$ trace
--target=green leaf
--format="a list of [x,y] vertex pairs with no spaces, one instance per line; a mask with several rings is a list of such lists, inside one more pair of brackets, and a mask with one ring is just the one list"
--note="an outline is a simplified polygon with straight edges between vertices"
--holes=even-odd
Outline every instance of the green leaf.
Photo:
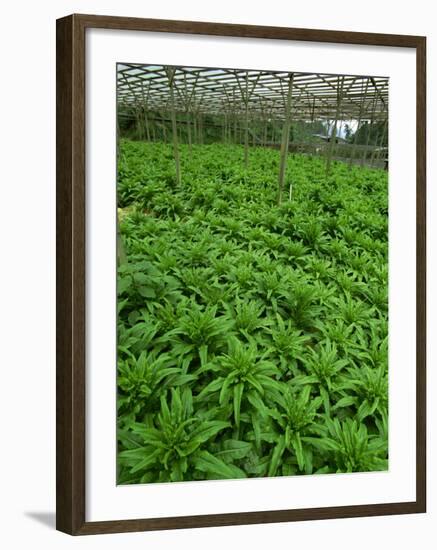
[[211,382],[205,387],[202,390],[198,395],[197,397],[198,399],[202,399],[209,394],[214,393],[218,391],[222,388],[223,382],[223,378],[220,377],[215,380]]
[[257,392],[256,392],[251,391],[247,392],[247,399],[257,412],[262,416],[267,416],[267,410],[265,405],[263,401]]
[[194,466],[196,469],[211,475],[218,479],[235,479],[247,477],[243,470],[233,465],[227,464],[215,456],[206,451],[202,451],[194,461]]
[[320,388],[320,394],[323,400],[323,402],[326,414],[329,416],[330,414],[330,397],[328,392],[325,388],[321,387]]
[[230,373],[225,379],[222,384],[221,390],[219,396],[219,404],[223,404],[227,402],[230,396],[230,386],[233,384],[235,376],[234,373]]
[[118,429],[117,432],[117,437],[121,444],[128,449],[135,449],[143,446],[138,436],[130,431],[126,430]]
[[302,447],[302,443],[300,437],[301,436],[297,433],[291,437],[291,443],[295,452],[298,463],[299,469],[300,471],[304,470],[305,466],[305,460]]
[[309,375],[307,376],[303,376],[295,377],[293,380],[293,384],[298,385],[316,384],[319,383],[317,376],[313,375]]
[[268,474],[269,477],[275,476],[279,465],[280,460],[285,449],[285,441],[283,436],[280,436],[276,445],[273,451],[269,467]]
[[192,432],[192,437],[199,441],[203,443],[210,439],[220,431],[230,426],[230,422],[220,421],[211,421],[201,425],[198,429]]
[[303,452],[305,464],[305,474],[309,475],[313,473],[313,453],[311,447],[307,446],[303,448]]
[[184,475],[186,472],[188,468],[188,462],[186,458],[184,457],[177,461],[176,461],[172,464],[170,476],[171,481],[183,481],[184,479]]
[[229,460],[237,460],[245,458],[251,452],[252,446],[249,442],[241,441],[232,439],[224,440],[223,446],[223,450],[216,452],[215,456],[222,459],[227,462]]
[[313,473],[317,475],[330,473],[331,471],[330,467],[327,465],[317,469],[317,470]]
[[192,375],[184,374],[180,374],[173,377],[172,377],[170,381],[172,386],[181,386],[194,381],[196,380],[196,376]]
[[203,345],[201,346],[200,346],[198,351],[201,365],[202,367],[207,364],[208,360],[208,347],[207,345]]
[[251,375],[247,375],[246,378],[247,382],[251,385],[263,396],[264,390],[262,386],[255,377]]
[[339,444],[335,441],[331,439],[326,437],[322,438],[316,438],[310,437],[304,436],[306,437],[302,437],[302,440],[313,445],[316,449],[324,451],[335,451],[337,452],[341,450]]
[[138,290],[141,296],[142,296],[146,298],[154,298],[156,297],[156,293],[154,289],[150,287],[144,286],[140,286]]
[[237,427],[239,427],[240,423],[240,411],[242,396],[244,389],[244,383],[240,382],[234,386],[233,394],[234,410],[235,424],[236,422]]
[[152,466],[157,462],[158,458],[161,454],[161,450],[160,449],[156,450],[156,451],[140,460],[135,466],[131,468],[130,472],[135,473],[139,471],[145,469],[149,469],[151,465]]
[[373,414],[376,409],[378,405],[379,400],[377,399],[371,404],[369,403],[367,399],[365,399],[361,404],[358,409],[357,412],[357,419],[360,423],[361,422],[367,417]]
[[332,410],[335,410],[339,408],[347,407],[355,405],[357,401],[357,398],[352,396],[345,396],[338,400],[334,406],[333,405]]
[[[193,401],[192,394],[191,390],[187,387],[185,387],[185,388],[182,392],[181,399],[183,411],[183,414],[186,418],[191,416],[193,412]],[[181,377],[185,377],[190,375],[181,375]]]
[[251,415],[252,420],[252,424],[255,442],[256,447],[258,452],[260,453],[261,449],[261,427],[259,421],[259,417],[256,413]]

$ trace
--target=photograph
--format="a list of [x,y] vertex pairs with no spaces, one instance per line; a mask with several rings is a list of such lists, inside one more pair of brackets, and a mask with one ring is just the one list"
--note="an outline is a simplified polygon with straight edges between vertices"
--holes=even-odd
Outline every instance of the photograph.
[[385,471],[389,468],[388,431],[388,138],[389,78],[383,75],[326,74],[229,68],[153,65],[123,62],[116,65],[117,103],[117,484],[135,484]]

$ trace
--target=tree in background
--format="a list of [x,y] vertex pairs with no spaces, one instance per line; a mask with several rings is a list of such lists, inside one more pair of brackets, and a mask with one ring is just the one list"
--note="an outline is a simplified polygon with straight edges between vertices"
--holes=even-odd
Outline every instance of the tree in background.
[[356,143],[360,145],[365,145],[368,143],[373,144],[377,143],[383,147],[387,147],[387,137],[386,126],[384,122],[370,123],[369,121],[365,121],[360,126],[356,133]]

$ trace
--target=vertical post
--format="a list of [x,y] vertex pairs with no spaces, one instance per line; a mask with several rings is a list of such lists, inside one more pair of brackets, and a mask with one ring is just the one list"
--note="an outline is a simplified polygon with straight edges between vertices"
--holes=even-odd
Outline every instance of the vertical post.
[[117,161],[119,157],[119,152],[120,146],[119,148],[121,134],[120,131],[120,107],[121,106],[117,105],[116,128],[116,134],[117,154]]
[[261,110],[260,131],[260,144],[261,146],[265,146],[266,140],[266,130],[267,122],[266,105],[263,100],[262,102],[260,99]]
[[267,131],[268,119],[265,117],[263,120],[263,125],[264,125],[263,129],[263,133],[262,144],[264,147],[267,145]]
[[224,107],[223,126],[223,142],[226,143],[227,139],[227,115],[226,108]]
[[249,145],[248,118],[249,99],[256,87],[260,74],[257,75],[257,77],[251,85],[250,91],[249,88],[249,80],[248,71],[246,71],[245,80],[245,91],[240,83],[238,73],[235,73],[236,79],[245,108],[245,112],[244,113],[245,117],[244,138],[244,160],[245,168],[248,169],[248,159],[249,153],[248,149]]
[[186,113],[186,122],[188,139],[189,151],[190,157],[192,153],[192,141],[191,126],[191,122],[189,110],[187,108]]
[[271,123],[271,140],[273,148],[276,142],[275,121],[276,122],[274,118],[272,118]]
[[[336,156],[340,156],[338,157],[342,158],[342,144],[337,142],[334,154]],[[341,118],[339,128],[339,134],[340,138],[342,136],[343,126],[343,121]]]
[[235,98],[235,87],[233,90],[233,107],[234,105],[233,114],[233,134],[234,144],[237,144],[237,110]]
[[[123,240],[120,231],[120,222],[117,208],[117,227],[116,231],[117,235],[117,261],[118,265],[127,263],[127,257]],[[120,154],[120,135],[119,116],[119,112],[117,113],[116,122],[117,126],[116,127],[117,136],[116,143],[117,165],[119,160]],[[117,109],[119,110],[119,106]]]
[[173,146],[175,163],[176,173],[176,184],[179,185],[181,184],[180,159],[179,155],[178,138],[177,129],[175,107],[174,94],[175,68],[167,68],[166,70],[169,82],[170,94],[171,119],[172,127]]
[[257,132],[257,125],[253,117],[251,120],[251,132],[252,142],[252,146],[256,146]]
[[245,90],[245,96],[244,100],[245,106],[245,122],[244,145],[244,163],[246,170],[248,167],[248,152],[249,146],[248,123],[248,71],[246,71]]
[[[357,138],[360,127],[363,114],[364,105],[367,94],[368,87],[369,83],[369,79],[367,79],[365,88],[360,105],[359,114],[357,123],[357,127],[354,135],[353,142],[353,146],[350,157],[349,162],[349,167],[351,166],[356,155],[357,143]],[[362,87],[362,93],[363,91],[363,85]]]
[[362,160],[361,158],[362,165],[364,164],[367,159],[367,155],[370,141],[371,131],[374,122],[375,112],[376,112],[377,98],[376,93],[375,95],[372,107],[371,117],[367,125],[367,133],[365,147],[363,153]]
[[123,265],[128,263],[128,259],[123,239],[120,230],[120,222],[118,212],[117,215],[117,247],[116,245],[117,251],[117,264],[119,265]]
[[202,145],[203,143],[203,123],[202,114],[199,110],[198,116],[199,134],[199,141]]
[[227,124],[227,143],[231,143],[232,141],[232,134],[231,130],[232,118],[232,107],[229,106]]
[[193,127],[194,139],[195,143],[198,143],[198,130],[196,120],[196,112],[194,109],[192,119]]
[[344,79],[344,76],[338,77],[337,94],[337,103],[335,117],[332,130],[331,135],[330,141],[327,153],[326,170],[326,174],[329,174],[332,158],[335,147],[337,135],[337,124],[340,114],[342,99]]
[[139,106],[135,105],[134,110],[136,134],[136,138],[140,140],[142,140],[143,139],[142,134],[143,134],[142,130],[141,117],[139,110]]
[[146,133],[146,138],[150,143],[150,133],[149,122],[146,108],[145,106],[144,113],[144,117]]
[[291,121],[291,113],[292,95],[294,74],[292,72],[289,77],[288,89],[285,107],[285,117],[282,130],[282,136],[280,156],[280,165],[278,181],[278,197],[277,199],[279,205],[282,200],[288,153],[289,141],[289,136]]
[[[145,97],[144,90],[144,82],[142,82],[141,85],[142,101],[143,121],[143,125],[145,128],[146,135],[146,139],[150,142],[150,133],[148,115],[148,109],[150,89],[150,84],[148,85],[148,89],[147,94]],[[143,129],[143,136],[144,134],[144,127]]]
[[[198,73],[196,76],[191,88],[191,93],[189,90],[187,78],[187,74],[188,73],[184,72],[184,90],[183,97],[185,109],[185,121],[187,129],[187,134],[189,149],[190,158],[192,154],[192,130],[191,126],[192,122],[191,111],[194,96],[196,89],[196,85],[199,77]],[[196,131],[195,124],[194,126],[194,131]]]

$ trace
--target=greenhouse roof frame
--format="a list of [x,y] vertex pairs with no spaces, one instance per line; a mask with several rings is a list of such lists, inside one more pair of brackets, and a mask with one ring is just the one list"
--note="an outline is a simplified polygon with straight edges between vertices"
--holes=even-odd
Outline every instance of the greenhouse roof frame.
[[[251,116],[266,119],[284,119],[286,110],[286,96],[290,72],[192,67],[172,67],[175,76],[169,76],[169,66],[125,63],[118,63],[117,68],[117,100],[120,107],[161,111],[169,109],[170,97],[170,82],[173,77],[175,111],[183,112],[192,111],[203,114],[222,115],[226,113],[238,116],[248,110]],[[341,96],[340,120],[387,121],[388,114],[389,78],[376,76],[338,75],[295,72],[293,76],[292,107],[291,118],[308,121],[336,119],[339,97]]]

